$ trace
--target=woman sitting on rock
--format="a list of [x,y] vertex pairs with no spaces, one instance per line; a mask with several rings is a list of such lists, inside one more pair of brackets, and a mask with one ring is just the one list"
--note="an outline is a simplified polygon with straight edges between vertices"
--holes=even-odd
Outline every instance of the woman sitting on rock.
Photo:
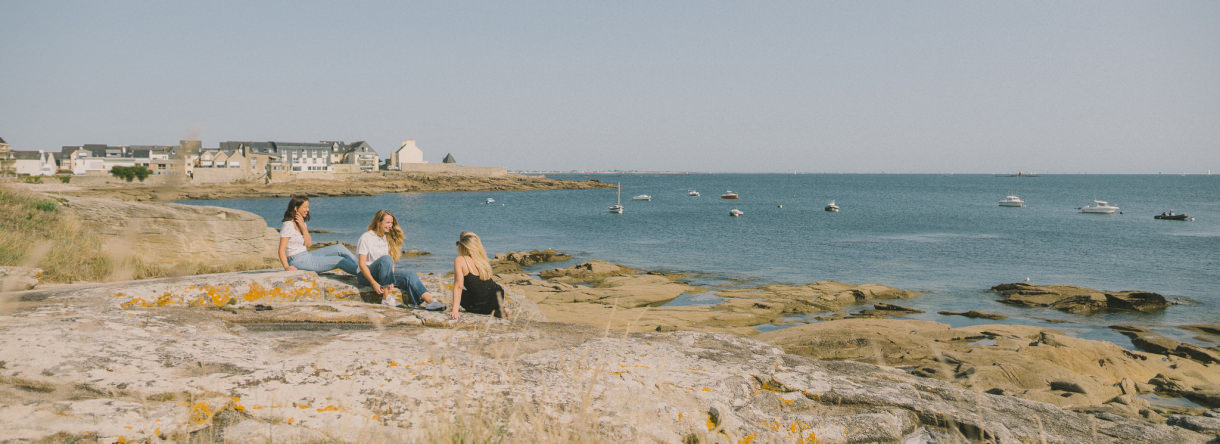
[[444,309],[444,305],[438,301],[429,293],[416,274],[395,267],[395,262],[400,256],[404,236],[395,216],[387,210],[378,211],[369,225],[368,230],[359,237],[357,248],[357,262],[359,266],[359,280],[362,285],[371,285],[376,293],[383,296],[383,304],[396,307],[397,303],[394,299],[392,291],[396,286],[408,296],[415,305],[427,303],[424,308],[435,311]]
[[453,304],[449,315],[455,319],[459,318],[459,307],[470,313],[493,314],[497,317],[507,317],[508,313],[503,304],[503,288],[491,279],[492,270],[484,248],[478,235],[472,232],[461,232],[457,243],[458,256],[454,262]]
[[307,251],[312,241],[306,222],[310,220],[309,209],[310,203],[308,198],[298,196],[291,199],[284,214],[281,228],[278,255],[284,269],[289,271],[300,270],[322,272],[337,268],[354,275],[358,273],[356,256],[344,246],[339,244],[329,246],[312,251]]

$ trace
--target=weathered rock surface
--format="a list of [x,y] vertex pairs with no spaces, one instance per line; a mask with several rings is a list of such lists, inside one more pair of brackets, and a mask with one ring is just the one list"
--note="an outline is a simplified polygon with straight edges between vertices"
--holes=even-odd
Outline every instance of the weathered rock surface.
[[607,278],[615,276],[624,276],[636,274],[637,271],[625,266],[599,260],[593,260],[575,265],[567,268],[547,270],[540,272],[539,276],[545,279],[557,282],[570,283],[580,283],[599,284]]
[[1049,307],[1058,310],[1078,314],[1089,314],[1105,310],[1152,312],[1162,310],[1171,304],[1163,297],[1156,293],[1132,291],[1120,292],[1108,292],[1066,285],[1037,285],[1026,283],[1013,283],[993,286],[989,291],[1001,294],[1003,298],[999,302],[1020,306]]
[[40,277],[43,271],[37,268],[13,266],[0,266],[0,292],[28,290],[36,287],[40,282]]
[[[852,305],[863,304],[881,300],[908,299],[918,296],[920,292],[908,291],[878,284],[853,285],[832,281],[820,281],[798,286],[778,285],[768,285],[755,289],[726,291],[718,293],[726,297],[741,297],[753,299],[759,298],[787,305],[794,312],[824,312],[840,310]],[[796,309],[797,305],[806,305],[806,308]],[[756,294],[762,293],[761,297]]]
[[853,317],[874,317],[889,316],[893,317],[919,313],[923,313],[922,310],[896,305],[884,303],[873,304],[875,308],[863,310],[857,313],[853,314]]
[[1204,364],[1220,364],[1220,347],[1204,347],[1188,343],[1180,342],[1141,327],[1122,325],[1116,325],[1109,328],[1121,333],[1129,338],[1134,346],[1142,350],[1158,354],[1174,355],[1188,358]]
[[[1220,382],[1220,367],[1207,365],[1174,355],[1166,356],[1128,351],[1110,342],[1078,339],[1054,330],[1018,325],[982,325],[954,328],[939,323],[924,321],[877,319],[857,319],[825,322],[799,326],[758,335],[757,339],[781,346],[788,352],[820,359],[850,360],[910,368],[913,374],[954,382],[964,387],[981,391],[991,390],[1066,407],[1100,406],[1136,388],[1134,383],[1123,384],[1124,379],[1157,385],[1161,394],[1167,396],[1187,396],[1204,399],[1212,386]],[[1167,382],[1158,384],[1158,375]]]
[[[670,275],[658,273],[642,273],[629,267],[602,261],[591,261],[571,267],[545,271],[539,274],[548,280],[534,279],[524,274],[501,274],[496,277],[506,287],[518,291],[537,304],[549,321],[586,324],[635,331],[666,331],[687,330],[728,333],[747,336],[759,333],[753,326],[780,322],[786,316],[843,309],[855,304],[884,299],[909,298],[919,294],[877,284],[853,285],[830,281],[817,282],[801,286],[766,286],[756,289],[713,291],[679,282],[683,275]],[[712,305],[666,305],[686,293],[711,295],[720,301]],[[573,283],[587,283],[593,286],[577,285]]]
[[1179,328],[1187,330],[1206,334],[1214,336],[1220,337],[1220,325],[1202,324],[1195,325],[1187,325],[1179,326]]
[[553,249],[545,250],[532,250],[528,252],[512,252],[496,254],[493,260],[513,262],[521,266],[527,266],[549,262],[560,262],[573,259],[570,255],[564,253],[560,253]]
[[522,266],[528,266],[542,263],[567,261],[573,258],[569,255],[560,253],[553,249],[545,250],[532,250],[528,252],[512,252],[496,254],[490,261],[494,274],[503,274],[522,273]]
[[972,310],[965,312],[939,311],[938,314],[948,316],[964,316],[970,318],[981,318],[995,320],[1000,320],[1007,319],[1006,315],[983,312]]
[[197,206],[168,203],[155,203],[128,202],[86,197],[70,197],[64,207],[70,211],[103,240],[103,248],[110,253],[135,257],[145,262],[170,267],[176,264],[260,263],[277,255],[278,235],[261,217],[248,212],[217,207]]
[[788,354],[768,344],[732,336],[692,332],[629,334],[578,325],[505,321],[471,314],[456,322],[415,310],[398,310],[352,300],[352,294],[306,272],[265,272],[48,289],[8,294],[19,306],[0,318],[0,385],[0,428],[10,440],[188,441],[261,442],[305,441],[380,442],[452,440],[528,442],[590,441],[639,442],[793,442],[816,439],[820,442],[1206,442],[1212,435],[1129,417],[1069,411],[1049,404],[967,390],[936,379],[915,377],[888,367],[850,362],[825,362]]

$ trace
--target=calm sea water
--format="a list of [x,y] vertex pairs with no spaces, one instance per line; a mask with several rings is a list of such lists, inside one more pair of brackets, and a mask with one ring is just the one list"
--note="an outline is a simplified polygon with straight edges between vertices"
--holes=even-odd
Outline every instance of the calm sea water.
[[[900,304],[928,311],[911,317],[959,325],[996,322],[937,315],[935,311],[974,309],[1010,315],[1008,322],[1050,326],[1083,337],[1130,343],[1104,326],[1121,323],[1149,326],[1184,341],[1192,336],[1166,326],[1218,322],[1220,312],[1220,176],[1132,175],[1056,175],[1022,178],[981,175],[807,175],[685,174],[681,175],[561,176],[552,177],[621,182],[625,214],[617,215],[606,211],[616,198],[614,189],[505,192],[411,193],[374,196],[311,199],[312,228],[335,232],[315,235],[315,241],[341,240],[354,244],[377,209],[386,208],[398,215],[407,236],[407,247],[433,252],[433,256],[405,259],[399,263],[423,272],[445,272],[451,265],[458,233],[465,229],[479,233],[490,252],[552,248],[574,254],[577,261],[596,258],[641,268],[692,273],[691,283],[716,287],[741,287],[775,283],[800,284],[821,280],[884,284],[928,293]],[[1183,303],[1153,315],[1117,314],[1078,316],[1050,310],[1007,307],[985,290],[994,285],[1028,279],[1035,283],[1076,285],[1100,289],[1154,291]],[[237,208],[259,214],[277,228],[288,199],[235,199],[183,203]],[[1122,215],[1080,214],[1076,209],[1098,198],[1120,206]],[[1155,220],[1152,216],[1171,209],[1196,217],[1193,222]],[[1015,193],[1028,202],[1025,208],[1000,208],[996,201]],[[824,212],[822,207],[833,198],[843,209],[837,213]],[[739,201],[718,198],[728,188],[740,194]],[[630,200],[636,194],[651,194],[652,202]],[[737,219],[727,214],[734,206],[746,213]],[[691,188],[703,193],[699,198],[686,195]],[[496,199],[496,205],[483,205],[487,197]]]

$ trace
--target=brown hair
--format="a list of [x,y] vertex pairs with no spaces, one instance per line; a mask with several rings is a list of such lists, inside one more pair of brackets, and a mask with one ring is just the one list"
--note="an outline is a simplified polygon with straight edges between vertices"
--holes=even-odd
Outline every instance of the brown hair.
[[[283,217],[282,221],[291,221],[295,220],[297,209],[310,199],[304,196],[292,196]],[[310,214],[305,214],[303,219],[308,222],[310,219]]]

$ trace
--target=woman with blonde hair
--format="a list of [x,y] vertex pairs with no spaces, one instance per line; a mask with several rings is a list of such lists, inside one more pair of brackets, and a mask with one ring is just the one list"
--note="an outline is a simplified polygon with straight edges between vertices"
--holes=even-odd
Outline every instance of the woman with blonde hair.
[[454,262],[453,300],[450,315],[455,319],[459,318],[459,307],[470,313],[491,314],[502,318],[507,317],[508,313],[503,304],[503,288],[491,280],[492,270],[484,248],[478,235],[469,231],[460,233],[457,243],[458,256]]
[[396,218],[390,211],[382,209],[377,212],[369,225],[368,230],[359,237],[357,248],[360,284],[371,285],[376,293],[383,296],[383,304],[394,307],[398,306],[393,297],[392,291],[397,285],[404,294],[410,297],[413,304],[417,305],[427,302],[426,309],[435,311],[444,309],[444,305],[438,301],[428,292],[416,274],[402,269],[396,269],[395,261],[400,257],[404,236]]

